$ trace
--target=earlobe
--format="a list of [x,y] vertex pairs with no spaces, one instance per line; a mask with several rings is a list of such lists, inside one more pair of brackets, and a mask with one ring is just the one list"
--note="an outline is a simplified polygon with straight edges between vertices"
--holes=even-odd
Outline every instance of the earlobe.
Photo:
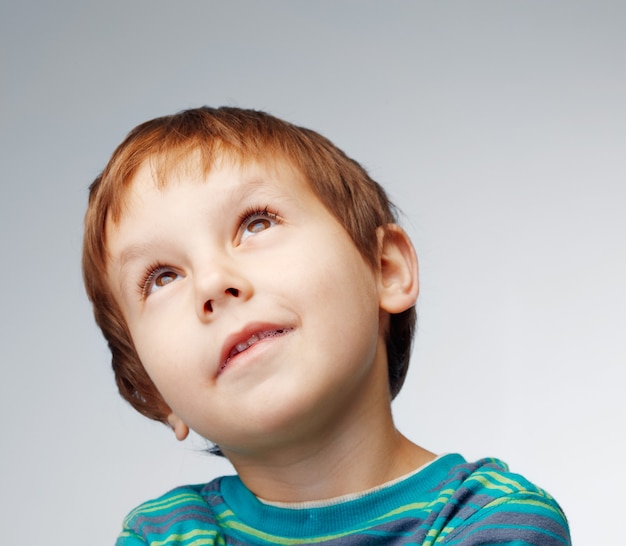
[[409,237],[403,229],[393,223],[377,228],[377,234],[379,239],[380,257],[379,305],[381,309],[393,314],[401,313],[414,305],[419,292],[418,263],[416,252]]
[[173,412],[167,416],[167,422],[170,427],[174,432],[177,440],[182,441],[186,439],[189,433],[189,429],[185,423],[177,416]]

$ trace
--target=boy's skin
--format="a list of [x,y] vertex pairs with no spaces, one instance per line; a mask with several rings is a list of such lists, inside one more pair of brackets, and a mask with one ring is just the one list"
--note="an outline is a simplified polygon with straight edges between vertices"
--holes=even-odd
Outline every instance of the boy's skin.
[[[391,415],[385,336],[389,313],[400,313],[415,304],[418,292],[417,258],[408,236],[396,225],[378,229],[379,260],[374,270],[363,258],[343,227],[315,196],[301,174],[284,162],[238,164],[223,156],[204,180],[192,157],[170,174],[165,187],[157,187],[150,162],[142,165],[133,179],[120,222],[107,221],[108,278],[144,367],[173,413],[167,418],[180,441],[186,437],[190,428],[219,445],[249,489],[265,500],[287,502],[322,500],[369,489],[408,473],[434,459],[434,455],[409,441],[396,430]],[[235,356],[232,347],[243,349],[250,340],[257,342]]]

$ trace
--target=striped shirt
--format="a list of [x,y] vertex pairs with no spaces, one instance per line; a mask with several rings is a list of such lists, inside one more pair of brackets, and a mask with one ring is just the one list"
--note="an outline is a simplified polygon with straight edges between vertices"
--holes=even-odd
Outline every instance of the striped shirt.
[[571,544],[566,518],[555,500],[547,493],[519,475],[511,473],[503,462],[496,459],[484,459],[468,464],[460,455],[450,454],[439,458],[418,472],[362,494],[321,502],[288,507],[264,503],[252,494],[236,475],[218,478],[207,484],[180,487],[155,500],[143,504],[128,515],[116,546],[136,546],[148,544],[155,546],[187,546],[230,545],[234,546],[323,544],[329,546],[364,545],[521,545],[562,546]]

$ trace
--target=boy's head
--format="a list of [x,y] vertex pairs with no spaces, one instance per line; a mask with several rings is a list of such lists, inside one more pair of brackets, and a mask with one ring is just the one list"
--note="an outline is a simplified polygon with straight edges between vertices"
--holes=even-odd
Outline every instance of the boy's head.
[[[379,229],[396,222],[395,212],[383,189],[371,179],[360,165],[349,158],[329,141],[313,131],[295,126],[261,112],[231,108],[199,108],[146,122],[133,130],[117,149],[103,172],[92,184],[86,217],[83,256],[83,271],[87,292],[93,304],[96,320],[109,344],[112,354],[112,363],[120,393],[141,413],[153,419],[166,422],[170,409],[148,375],[138,355],[125,318],[110,283],[108,271],[109,251],[106,234],[108,225],[118,223],[125,214],[128,195],[139,171],[148,165],[159,184],[165,186],[170,176],[182,165],[192,164],[207,176],[224,158],[241,167],[251,163],[269,166],[282,162],[300,174],[316,197],[346,231],[365,262],[374,268],[380,259]],[[415,309],[411,308],[390,316],[386,339],[389,385],[389,391],[392,398],[399,392],[406,375],[415,323]]]

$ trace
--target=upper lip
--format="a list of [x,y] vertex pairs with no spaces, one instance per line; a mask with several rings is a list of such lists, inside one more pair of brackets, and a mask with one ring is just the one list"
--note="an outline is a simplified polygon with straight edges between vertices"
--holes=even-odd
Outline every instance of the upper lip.
[[242,329],[227,336],[223,345],[220,357],[218,374],[230,358],[232,353],[236,350],[237,345],[247,342],[254,335],[260,335],[280,331],[287,331],[292,329],[291,327],[279,324],[265,323],[250,323]]

